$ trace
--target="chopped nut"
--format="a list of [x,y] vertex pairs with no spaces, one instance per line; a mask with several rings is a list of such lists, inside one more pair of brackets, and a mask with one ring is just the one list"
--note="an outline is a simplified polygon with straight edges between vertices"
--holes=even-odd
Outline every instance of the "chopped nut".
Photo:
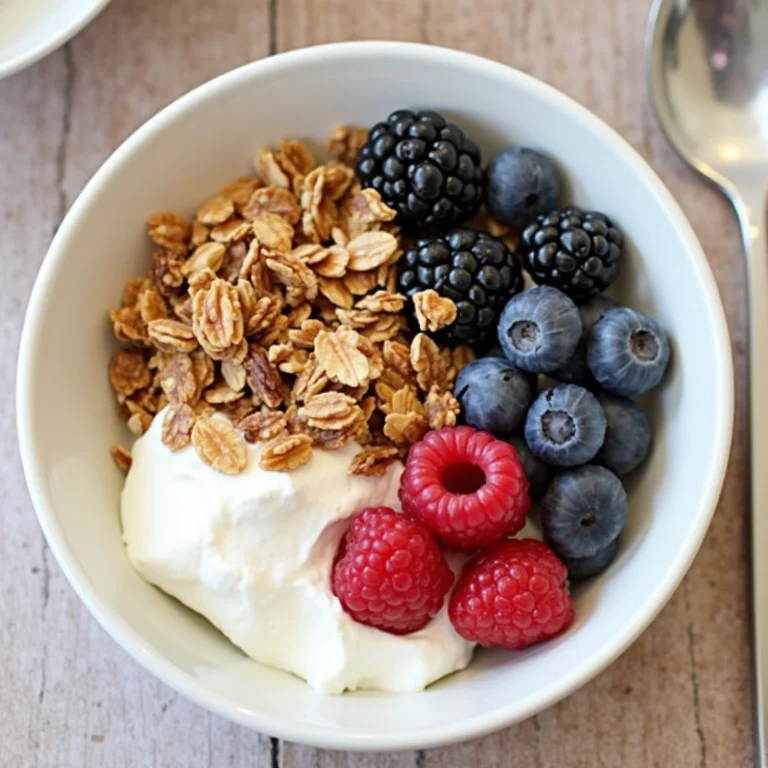
[[136,308],[140,295],[145,291],[150,288],[150,282],[145,278],[132,278],[126,283],[123,294],[122,306],[125,308]]
[[236,288],[226,281],[217,278],[211,284],[210,289],[197,291],[193,298],[193,326],[194,332],[201,346],[212,358],[220,360],[232,357],[244,336],[243,316]]
[[438,331],[454,322],[457,315],[457,306],[450,298],[440,296],[435,290],[430,289],[413,294],[415,313],[421,331]]
[[[245,396],[231,403],[226,404],[221,408],[221,412],[229,418],[233,424],[239,424],[241,421],[255,410],[255,405],[252,398]],[[206,403],[203,404],[212,409],[212,407]]]
[[363,412],[355,399],[351,397],[338,392],[325,392],[308,398],[305,405],[299,412],[311,427],[323,430],[341,430],[359,421],[363,416]]
[[339,278],[344,277],[349,260],[349,253],[342,247],[335,245],[323,250],[325,255],[323,259],[313,263],[313,269],[317,274],[327,278]]
[[161,437],[163,443],[175,452],[189,445],[191,441],[191,433],[197,417],[194,410],[187,404],[181,404],[180,406],[169,408],[164,417],[162,426]]
[[109,371],[112,387],[119,395],[130,396],[135,392],[148,386],[153,377],[141,352],[122,349],[118,349],[114,354],[109,367]]
[[398,246],[396,238],[391,233],[380,231],[362,233],[350,241],[347,246],[350,257],[348,268],[353,271],[367,271],[372,270],[385,263],[396,253]]
[[354,299],[352,295],[341,280],[319,277],[317,280],[319,291],[334,304],[345,309],[351,309],[354,304]]
[[369,380],[370,372],[368,359],[358,348],[360,344],[360,338],[357,332],[343,326],[333,333],[325,331],[318,334],[315,343],[315,351],[319,363],[322,367],[329,379],[351,387],[358,387]]
[[171,405],[179,405],[186,403],[192,405],[199,399],[200,393],[192,357],[184,353],[176,353],[166,358],[160,366],[160,381],[162,389]]
[[416,372],[418,384],[423,391],[428,392],[434,384],[443,389],[446,382],[446,368],[437,346],[433,340],[421,332],[413,339],[410,355],[413,368]]
[[224,380],[231,389],[237,392],[243,390],[246,384],[246,372],[243,363],[237,363],[233,360],[226,360],[221,362],[221,373]]
[[236,217],[233,217],[224,222],[213,227],[210,232],[210,239],[218,243],[226,245],[245,241],[252,232],[250,223],[242,220]]
[[301,328],[303,322],[310,318],[312,307],[310,303],[304,303],[293,309],[288,314],[288,319],[289,327],[293,329]]
[[398,458],[398,449],[394,447],[374,446],[365,449],[357,454],[353,459],[352,463],[349,468],[348,474],[375,477],[380,477],[386,475],[388,468]]
[[266,264],[269,269],[283,285],[302,289],[307,297],[306,301],[311,301],[317,294],[317,279],[312,270],[301,261],[293,256],[283,253],[270,253],[266,259]]
[[232,200],[222,196],[217,196],[207,201],[197,212],[197,220],[206,225],[213,225],[220,224],[228,220],[234,214],[234,204]]
[[147,331],[149,339],[156,348],[166,352],[191,352],[199,345],[192,328],[176,320],[164,318],[151,321],[147,326]]
[[328,150],[331,156],[348,166],[354,168],[359,151],[366,142],[368,135],[368,130],[365,128],[355,128],[347,126],[338,126],[332,133],[328,141]]
[[172,213],[156,213],[147,220],[148,233],[152,240],[167,250],[180,255],[185,255],[188,249],[188,243],[190,235],[190,225],[186,220]]
[[266,211],[260,211],[251,222],[252,230],[261,244],[267,248],[284,253],[290,252],[292,247],[293,227],[282,217]]
[[123,472],[127,474],[131,467],[132,459],[130,451],[122,446],[115,444],[110,449],[111,456],[116,467]]
[[239,177],[230,184],[224,187],[221,192],[221,196],[232,201],[237,211],[241,211],[245,207],[255,191],[263,185],[262,181],[255,177]]
[[427,430],[428,426],[425,417],[420,414],[411,412],[406,414],[398,413],[391,413],[386,416],[384,428],[384,435],[390,439],[399,447],[407,447],[421,440]]
[[260,467],[267,471],[290,471],[308,463],[312,456],[312,438],[304,434],[290,434],[286,433],[279,435],[266,443],[261,453],[259,461]]
[[273,186],[266,186],[255,191],[242,211],[243,217],[247,220],[253,220],[262,212],[267,212],[281,217],[292,226],[298,223],[301,217],[301,209],[292,192],[284,188]]
[[357,302],[356,307],[359,309],[365,309],[375,313],[400,313],[404,308],[406,297],[398,293],[390,293],[386,291],[378,291]]
[[176,295],[182,286],[184,279],[181,269],[184,259],[175,252],[165,249],[154,252],[153,264],[151,272],[154,283],[157,289],[163,296],[168,297]]
[[220,243],[212,242],[208,242],[196,248],[193,253],[183,264],[181,268],[182,274],[188,278],[207,268],[216,273],[222,264],[226,250],[225,246]]
[[259,149],[254,157],[254,167],[256,172],[260,178],[265,184],[287,189],[290,188],[290,181],[288,177],[277,162],[274,153],[268,149]]
[[143,435],[150,427],[153,417],[149,412],[139,405],[128,399],[125,404],[130,414],[127,420],[127,425],[130,431],[137,437]]
[[145,324],[142,320],[139,311],[133,308],[125,307],[123,308],[110,311],[110,319],[112,323],[115,336],[119,341],[126,342],[135,342],[144,343],[146,340],[146,328]]
[[262,332],[257,335],[256,340],[261,346],[268,347],[278,343],[288,343],[288,323],[286,315],[278,315],[270,326]]
[[322,366],[318,361],[316,354],[313,352],[308,357],[304,367],[295,382],[292,393],[292,400],[300,402],[320,392],[329,384],[329,380]]
[[455,426],[457,422],[457,417],[460,411],[460,405],[450,392],[442,392],[442,394],[436,386],[431,388],[425,402],[425,410],[429,428],[433,430],[437,430],[442,428]]
[[191,437],[192,443],[204,464],[224,474],[234,475],[239,473],[247,466],[247,453],[245,444],[242,437],[235,429],[228,419],[216,416],[208,418],[202,418],[196,421],[192,430]]
[[257,401],[266,405],[272,409],[278,408],[284,400],[285,394],[282,379],[278,371],[269,361],[267,351],[262,347],[256,344],[251,344],[244,364],[246,372],[247,382]]
[[392,221],[396,215],[396,211],[385,204],[382,200],[379,192],[371,188],[366,188],[357,193],[351,198],[350,205],[350,214],[351,218],[359,222],[364,223],[385,222]]
[[377,285],[377,273],[375,269],[367,272],[347,272],[343,279],[344,285],[349,292],[354,295],[364,295],[370,292]]
[[285,413],[277,411],[267,411],[263,410],[246,416],[237,426],[244,434],[245,441],[250,444],[270,440],[275,437],[283,431],[287,429],[288,424]]

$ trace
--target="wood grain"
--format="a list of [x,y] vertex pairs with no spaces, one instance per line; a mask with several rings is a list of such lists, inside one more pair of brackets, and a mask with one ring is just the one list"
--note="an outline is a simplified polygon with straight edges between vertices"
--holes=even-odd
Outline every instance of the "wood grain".
[[276,742],[222,721],[177,696],[127,657],[90,618],[48,553],[25,491],[14,438],[14,365],[0,368],[0,616],[0,706],[4,714],[0,737],[0,766],[280,766],[284,768],[462,768],[466,766],[748,766],[754,764],[746,568],[745,293],[736,221],[724,201],[689,172],[667,147],[647,107],[641,50],[649,0],[559,0],[547,3],[530,0],[277,0],[181,1],[114,0],[105,12],[64,49],[0,84],[0,217],[3,224],[3,288],[0,292],[1,349],[14,358],[27,295],[50,237],[79,190],[114,147],[150,115],[185,91],[225,70],[269,53],[334,40],[381,38],[423,41],[476,52],[520,68],[552,84],[588,106],[632,143],[665,180],[689,217],[710,259],[728,316],[737,370],[736,433],[724,492],[710,532],[688,577],[655,623],[625,655],[589,685],[554,708],[501,733],[460,746],[392,755],[341,754]]

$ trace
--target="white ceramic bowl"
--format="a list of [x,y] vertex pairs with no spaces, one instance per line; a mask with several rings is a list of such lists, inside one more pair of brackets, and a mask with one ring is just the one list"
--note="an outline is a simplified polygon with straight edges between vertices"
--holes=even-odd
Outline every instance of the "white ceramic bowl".
[[[18,383],[19,436],[26,477],[46,537],[65,574],[97,620],[136,659],[165,682],[198,703],[238,723],[295,741],[340,749],[400,749],[433,746],[484,734],[532,715],[569,694],[614,660],[648,625],[678,585],[701,543],[719,495],[729,450],[732,416],[732,375],[729,345],[722,307],[703,252],[675,201],[649,167],[620,137],[584,109],[546,85],[498,64],[449,50],[395,43],[351,43],[297,51],[248,65],[204,85],[163,110],[122,145],[92,179],[63,222],[46,257],[30,302],[22,341]],[[363,693],[328,698],[315,693],[299,679],[249,661],[208,624],[143,581],[130,567],[121,542],[117,502],[122,480],[106,452],[110,444],[127,440],[107,381],[106,368],[113,346],[105,313],[118,303],[124,280],[146,270],[151,249],[144,232],[144,219],[156,209],[192,213],[200,202],[233,177],[248,171],[253,150],[293,135],[322,141],[337,122],[370,125],[396,108],[417,105],[440,109],[456,119],[489,153],[510,142],[544,148],[555,157],[569,182],[571,199],[613,216],[627,234],[629,252],[616,296],[657,315],[674,339],[674,361],[662,389],[653,397],[654,454],[631,486],[631,512],[619,557],[606,574],[576,591],[576,623],[564,637],[522,653],[480,652],[468,669],[417,695]]]
[[28,66],[64,44],[89,22],[108,4],[109,0],[0,0],[0,79]]

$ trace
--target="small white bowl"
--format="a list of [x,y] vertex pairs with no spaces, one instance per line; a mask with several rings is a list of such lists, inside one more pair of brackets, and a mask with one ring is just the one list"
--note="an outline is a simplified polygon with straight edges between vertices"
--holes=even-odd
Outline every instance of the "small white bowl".
[[0,79],[24,68],[44,57],[65,43],[96,16],[111,0],[0,0]]
[[[130,654],[171,687],[224,717],[275,736],[322,747],[367,750],[424,748],[475,737],[531,716],[580,687],[621,654],[659,612],[681,580],[701,543],[718,498],[728,457],[732,423],[732,368],[725,319],[710,269],[692,230],[667,190],[637,153],[596,117],[550,87],[502,65],[453,51],[410,44],[365,42],[311,48],[260,61],[231,72],[187,94],[144,125],[113,154],[87,186],[63,222],[46,257],[31,298],[22,339],[18,381],[18,428],[25,472],[43,530],[65,574],[97,620]],[[121,540],[117,502],[123,478],[112,466],[106,449],[126,439],[105,374],[113,345],[105,313],[119,302],[124,280],[147,270],[151,249],[144,232],[144,220],[155,210],[189,213],[234,176],[248,172],[252,151],[291,135],[321,141],[338,122],[367,125],[404,106],[432,107],[453,116],[482,146],[486,155],[510,142],[542,148],[556,159],[569,183],[569,199],[613,216],[628,236],[628,256],[615,296],[656,315],[673,336],[674,360],[663,387],[651,399],[655,441],[653,455],[632,483],[630,517],[618,559],[604,575],[575,590],[576,623],[564,637],[521,653],[478,652],[470,667],[421,693],[408,695],[364,693],[329,698],[315,693],[301,680],[250,661],[211,626],[143,581],[128,564]]]

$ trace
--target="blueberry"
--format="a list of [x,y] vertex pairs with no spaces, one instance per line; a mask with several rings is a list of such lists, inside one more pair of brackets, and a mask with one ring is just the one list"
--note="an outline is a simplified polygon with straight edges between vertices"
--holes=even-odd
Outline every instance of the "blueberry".
[[592,556],[581,558],[574,558],[566,557],[561,555],[560,558],[568,570],[568,576],[570,580],[575,581],[587,579],[597,575],[605,570],[614,560],[619,548],[619,536],[605,547]]
[[509,300],[500,317],[498,332],[500,343],[508,359],[520,369],[535,373],[550,373],[561,367],[572,357],[581,335],[581,322],[577,308],[571,299],[556,289],[543,285],[523,292]]
[[537,501],[543,496],[552,477],[554,472],[553,468],[535,457],[530,451],[523,437],[511,437],[508,441],[515,449],[522,464],[526,476],[529,482],[529,496],[533,501]]
[[587,364],[596,381],[606,390],[618,395],[633,396],[649,391],[661,381],[670,359],[670,347],[667,334],[653,318],[641,312],[626,308],[618,308],[607,311],[593,326],[587,342]]
[[613,300],[606,296],[598,294],[584,304],[579,307],[579,313],[582,325],[582,335],[572,356],[564,365],[552,374],[553,378],[565,383],[571,383],[589,387],[594,385],[594,380],[588,368],[586,359],[587,339],[590,331],[595,322],[607,311],[618,306]]
[[597,395],[606,417],[606,430],[604,443],[595,458],[595,462],[609,469],[619,475],[625,474],[636,468],[647,457],[651,440],[651,428],[646,415],[638,404],[626,398],[605,393],[601,393]]
[[508,360],[495,357],[486,357],[470,362],[459,372],[454,389],[454,395],[461,405],[464,420],[468,425],[480,430],[484,430],[498,436],[507,435],[521,426],[534,395],[534,382],[531,376],[514,368]]
[[606,468],[589,465],[570,470],[557,475],[551,483],[541,503],[540,514],[544,537],[558,556],[570,558],[592,558],[618,537],[626,521],[628,510],[627,494],[618,478]]
[[509,147],[499,152],[491,159],[487,171],[486,203],[494,218],[500,222],[515,227],[523,227],[539,215],[555,209],[559,201],[561,189],[560,180],[556,168],[548,158],[535,150],[519,147]]
[[589,462],[597,453],[603,443],[606,429],[606,417],[596,397],[587,390],[576,385],[562,384],[542,391],[529,410],[525,425],[525,440],[534,456],[554,466],[571,467]]

